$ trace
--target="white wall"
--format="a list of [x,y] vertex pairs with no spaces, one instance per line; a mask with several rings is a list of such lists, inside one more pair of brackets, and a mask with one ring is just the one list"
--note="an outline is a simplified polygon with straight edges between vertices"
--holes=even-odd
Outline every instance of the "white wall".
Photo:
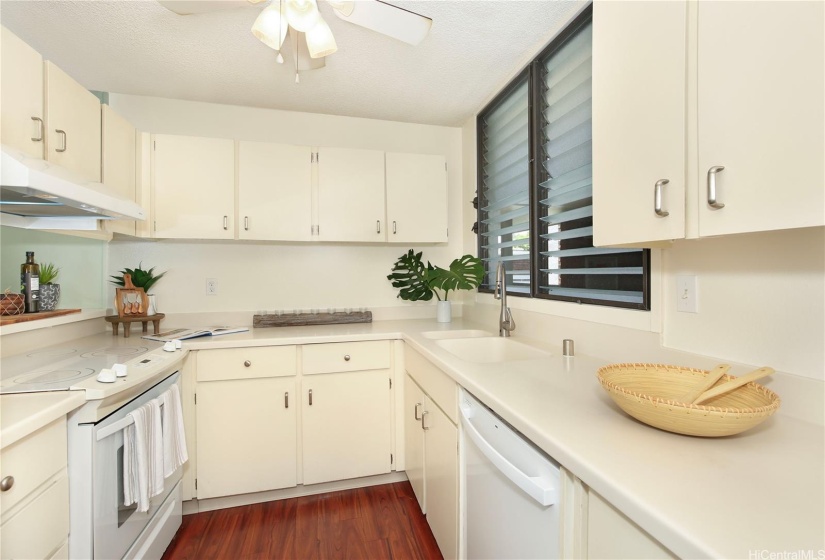
[[[112,271],[142,263],[169,272],[155,287],[160,312],[173,313],[342,308],[391,308],[416,314],[421,312],[421,306],[402,301],[386,279],[394,262],[410,246],[350,244],[160,241],[116,240],[110,244],[109,257]],[[192,102],[117,94],[110,94],[110,107],[132,122],[139,130],[158,133],[217,137],[316,146],[330,146],[445,155],[448,165],[449,243],[416,247],[424,252],[424,258],[443,266],[462,254],[464,231],[462,205],[470,203],[462,195],[462,170],[461,129],[453,128]],[[206,297],[205,278],[216,278],[219,284],[219,295]],[[434,304],[427,304],[427,312],[434,316]]]

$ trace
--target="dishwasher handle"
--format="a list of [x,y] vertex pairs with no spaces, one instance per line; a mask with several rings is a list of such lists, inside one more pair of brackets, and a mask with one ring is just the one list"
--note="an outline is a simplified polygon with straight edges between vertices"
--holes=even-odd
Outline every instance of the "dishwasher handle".
[[462,403],[459,407],[461,411],[461,422],[465,432],[489,461],[505,476],[533,499],[543,506],[550,506],[555,504],[558,496],[557,489],[547,477],[531,477],[513,464],[493,447],[479,432],[471,421],[472,415],[472,409]]

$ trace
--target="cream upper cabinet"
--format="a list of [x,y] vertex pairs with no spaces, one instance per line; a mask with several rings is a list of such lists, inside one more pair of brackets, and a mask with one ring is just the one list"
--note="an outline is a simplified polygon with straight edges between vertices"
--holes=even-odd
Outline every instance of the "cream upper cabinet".
[[[136,131],[134,126],[107,105],[102,105],[102,180],[114,195],[133,201],[137,201],[136,180]],[[122,220],[109,220],[104,222],[105,226],[108,231],[134,236],[136,232],[134,221]]]
[[238,239],[299,241],[310,241],[312,233],[312,165],[311,161],[312,151],[310,147],[258,142],[240,141],[238,147]]
[[390,341],[304,345],[302,348],[303,368],[301,390],[303,484],[309,484],[367,476],[390,472],[392,447]]
[[234,239],[234,224],[235,206],[234,201],[235,163],[234,140],[225,139],[165,135],[153,135],[153,148],[152,157],[154,238]]
[[319,148],[318,156],[318,239],[324,241],[385,242],[387,238],[385,219],[385,184],[384,155],[383,151],[337,148]]
[[297,485],[297,453],[296,346],[281,346],[199,351],[197,355],[196,416],[197,446],[197,498],[202,499],[291,487]]
[[46,142],[46,159],[96,182],[101,182],[101,112],[99,99],[51,62],[46,60],[44,78],[46,94],[45,98]]
[[[683,1],[608,2],[595,2],[593,18],[593,179],[594,245],[607,245],[675,239],[685,237],[686,139],[686,95],[687,3]],[[656,213],[655,196],[658,188],[662,209]]]
[[598,245],[648,245],[662,240],[825,225],[825,49],[825,5],[821,2],[598,2],[594,3],[593,88],[594,243]]
[[392,242],[412,243],[417,242],[446,242],[448,237],[447,226],[447,179],[446,160],[444,156],[435,155],[400,153],[386,153],[386,194],[387,216],[387,241]]
[[40,54],[4,27],[0,27],[0,68],[2,72],[0,83],[0,143],[16,148],[33,157],[42,158],[44,153],[43,90],[43,61]]
[[[698,89],[699,181],[699,232],[701,236],[823,225],[825,221],[825,53],[825,3],[821,2],[698,2]],[[708,184],[715,183],[717,209],[708,202]]]

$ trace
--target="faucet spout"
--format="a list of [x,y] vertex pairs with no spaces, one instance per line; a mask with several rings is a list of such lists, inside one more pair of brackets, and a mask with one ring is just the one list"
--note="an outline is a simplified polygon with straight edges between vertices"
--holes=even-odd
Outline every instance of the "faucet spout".
[[507,305],[506,274],[503,261],[500,261],[497,266],[496,273],[496,281],[495,285],[494,298],[501,301],[501,308],[499,322],[499,336],[504,337],[509,337],[511,332],[516,326],[515,321],[509,308]]

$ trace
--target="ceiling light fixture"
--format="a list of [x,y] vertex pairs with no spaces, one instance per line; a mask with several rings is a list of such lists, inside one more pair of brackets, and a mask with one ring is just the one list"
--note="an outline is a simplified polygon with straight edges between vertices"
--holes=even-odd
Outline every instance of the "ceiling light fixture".
[[[251,30],[253,35],[278,53],[277,61],[282,64],[284,60],[281,50],[288,34],[296,40],[304,37],[309,55],[312,59],[321,59],[336,52],[337,46],[332,31],[319,12],[316,0],[273,0],[271,4],[263,10],[254,23]],[[353,0],[333,0],[329,2],[334,9],[348,15],[352,13],[354,6]],[[296,83],[300,82],[299,75],[298,48],[294,48],[295,59]]]

